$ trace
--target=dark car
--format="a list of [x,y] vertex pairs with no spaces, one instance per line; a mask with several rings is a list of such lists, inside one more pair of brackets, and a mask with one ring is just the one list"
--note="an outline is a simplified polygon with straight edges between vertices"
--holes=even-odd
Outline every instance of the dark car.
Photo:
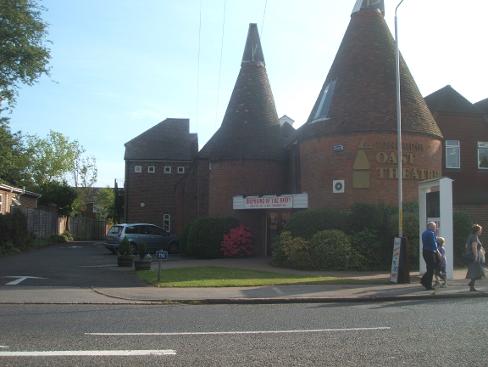
[[106,240],[105,247],[115,254],[116,254],[119,246],[123,239],[127,238],[132,248],[133,248],[133,253],[138,253],[138,247],[143,243],[146,247],[146,252],[153,253],[159,250],[165,250],[171,253],[178,252],[178,244],[176,236],[163,230],[163,229],[155,225],[146,223],[136,223],[134,224],[119,224],[112,226],[107,235]]

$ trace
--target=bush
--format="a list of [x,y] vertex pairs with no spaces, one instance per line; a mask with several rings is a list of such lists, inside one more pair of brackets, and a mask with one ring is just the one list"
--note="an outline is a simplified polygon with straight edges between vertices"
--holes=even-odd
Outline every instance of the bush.
[[124,237],[124,238],[121,242],[118,248],[118,255],[123,256],[127,256],[132,255],[132,252],[133,250],[127,237]]
[[239,221],[236,219],[231,217],[223,218],[215,218],[208,217],[195,220],[191,225],[184,250],[186,255],[201,258],[216,258],[221,256],[220,245],[226,233],[231,229],[239,225]]
[[290,231],[283,231],[280,235],[279,239],[273,247],[273,264],[280,266],[285,266],[300,269],[312,269],[312,261],[310,253],[309,242],[300,237],[293,237]]
[[351,243],[353,251],[360,255],[365,259],[364,264],[364,270],[386,270],[389,256],[391,259],[391,254],[389,255],[391,245],[393,241],[386,243],[380,240],[376,231],[369,229],[365,229],[351,235]]
[[310,251],[314,269],[327,270],[337,270],[360,269],[364,266],[365,258],[357,252],[353,250],[349,237],[343,232],[339,230],[326,230],[315,233],[310,242]]
[[179,249],[180,253],[185,255],[187,253],[186,249],[188,241],[188,237],[191,226],[191,222],[190,224],[188,224],[184,227],[183,231],[179,237],[178,240]]
[[225,233],[224,238],[221,244],[221,251],[224,257],[236,257],[251,256],[253,253],[253,240],[252,235],[248,228],[247,228],[241,224],[240,226],[232,229],[226,234]]
[[346,212],[341,210],[325,208],[323,209],[309,209],[297,212],[293,215],[285,226],[285,230],[290,232],[294,236],[298,236],[309,240],[316,232],[328,229],[338,229],[345,230],[348,216]]
[[68,231],[64,231],[66,232],[63,232],[62,236],[65,238],[66,242],[71,241],[73,241],[74,240],[73,235]]
[[50,243],[65,243],[67,242],[66,238],[62,235],[61,235],[55,234],[57,235],[53,235],[49,236],[48,241]]
[[393,209],[383,204],[375,205],[361,203],[357,203],[352,206],[347,219],[347,232],[353,233],[361,231],[365,229],[371,229],[380,232],[385,229],[385,225],[388,221],[388,217],[393,213]]
[[467,214],[463,212],[455,212],[453,216],[453,242],[454,266],[466,266],[463,260],[463,256],[465,249],[465,243],[468,236],[471,232],[471,227],[473,223],[472,218]]
[[21,250],[28,248],[32,242],[32,238],[27,231],[27,220],[24,214],[17,210],[16,210],[11,213],[0,215],[0,248],[2,253],[16,252],[11,250],[14,248]]

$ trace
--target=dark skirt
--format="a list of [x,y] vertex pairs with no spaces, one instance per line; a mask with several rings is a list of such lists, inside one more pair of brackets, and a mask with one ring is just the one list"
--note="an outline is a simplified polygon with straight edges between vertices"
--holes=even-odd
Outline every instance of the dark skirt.
[[485,278],[485,271],[482,265],[479,261],[473,261],[468,264],[468,271],[466,277],[466,279],[477,280],[483,278]]

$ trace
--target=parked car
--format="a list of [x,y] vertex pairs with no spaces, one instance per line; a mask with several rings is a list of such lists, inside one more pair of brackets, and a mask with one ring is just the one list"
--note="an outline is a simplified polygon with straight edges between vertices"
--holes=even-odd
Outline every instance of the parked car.
[[116,254],[120,244],[124,238],[128,239],[134,254],[138,253],[138,246],[144,243],[148,252],[153,253],[158,250],[165,250],[171,253],[178,252],[178,244],[176,236],[163,230],[163,229],[155,225],[146,223],[136,223],[134,224],[121,224],[113,225],[106,236],[106,240],[105,247],[115,254]]

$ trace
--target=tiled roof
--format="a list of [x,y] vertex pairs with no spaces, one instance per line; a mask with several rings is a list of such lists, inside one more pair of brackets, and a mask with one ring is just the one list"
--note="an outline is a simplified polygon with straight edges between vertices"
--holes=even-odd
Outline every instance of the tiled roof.
[[285,158],[285,153],[280,135],[279,123],[274,101],[265,66],[264,59],[256,24],[250,24],[244,53],[239,74],[220,128],[200,151],[199,157],[215,160],[231,160],[252,159],[281,160]]
[[198,139],[196,134],[189,133],[189,119],[168,118],[139,135],[125,144],[125,160],[192,160],[195,156],[198,149]]
[[453,88],[449,85],[448,85],[425,97],[425,100],[429,107],[432,112],[443,112],[466,113],[477,113],[481,112],[470,102]]
[[488,114],[488,98],[485,99],[480,101],[474,104],[475,107],[479,110],[486,114]]
[[[396,76],[395,47],[393,38],[380,11],[376,9],[363,9],[353,14],[335,59],[308,120],[300,130],[299,135],[304,138],[320,135],[373,132],[396,132]],[[441,132],[426,104],[405,62],[401,59],[400,69],[401,77],[402,112],[402,131],[442,137]]]

